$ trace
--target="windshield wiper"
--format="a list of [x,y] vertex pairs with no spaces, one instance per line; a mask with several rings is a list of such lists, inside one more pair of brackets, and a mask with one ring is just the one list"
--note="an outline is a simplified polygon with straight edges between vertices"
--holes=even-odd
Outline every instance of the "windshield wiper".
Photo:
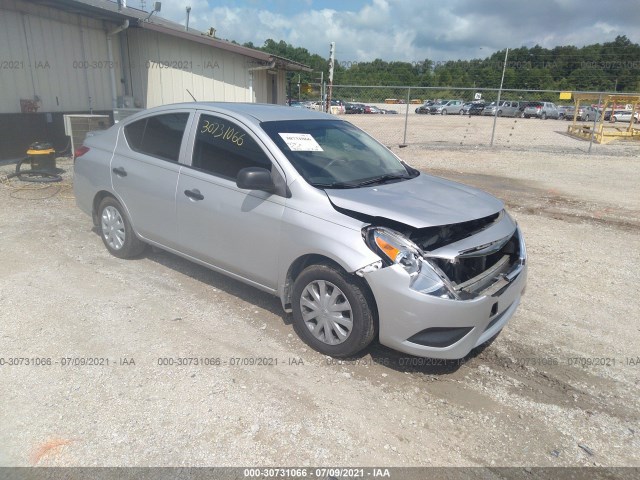
[[362,181],[352,185],[356,187],[371,185],[376,184],[382,184],[394,180],[403,180],[413,178],[412,176],[405,174],[385,174],[379,176]]
[[323,188],[336,189],[341,189],[354,188],[358,186],[357,184],[345,183],[341,182],[338,182],[334,183],[329,183],[331,184],[323,183],[311,183],[312,186],[318,188],[325,189]]

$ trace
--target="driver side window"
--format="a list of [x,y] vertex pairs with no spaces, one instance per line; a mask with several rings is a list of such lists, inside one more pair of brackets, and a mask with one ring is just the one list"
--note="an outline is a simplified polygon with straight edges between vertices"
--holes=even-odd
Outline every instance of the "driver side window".
[[235,181],[238,173],[241,169],[249,167],[259,167],[271,170],[271,162],[262,149],[244,129],[229,121],[213,115],[201,115],[197,128],[196,136],[192,160],[192,167],[230,180]]

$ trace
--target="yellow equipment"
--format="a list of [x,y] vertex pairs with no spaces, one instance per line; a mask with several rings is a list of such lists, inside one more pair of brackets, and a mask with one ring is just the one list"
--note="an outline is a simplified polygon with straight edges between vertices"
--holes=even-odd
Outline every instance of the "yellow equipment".
[[29,146],[29,148],[26,153],[27,155],[27,161],[29,161],[31,165],[31,170],[43,171],[45,172],[56,173],[56,154],[55,150],[51,144],[47,142],[35,142]]

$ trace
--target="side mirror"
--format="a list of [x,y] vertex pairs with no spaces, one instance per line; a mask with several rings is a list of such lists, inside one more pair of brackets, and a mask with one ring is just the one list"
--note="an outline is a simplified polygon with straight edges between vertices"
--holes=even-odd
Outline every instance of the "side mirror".
[[270,193],[275,192],[275,185],[271,176],[271,172],[265,168],[253,167],[248,167],[240,170],[237,175],[236,184],[238,188],[250,190],[258,190]]

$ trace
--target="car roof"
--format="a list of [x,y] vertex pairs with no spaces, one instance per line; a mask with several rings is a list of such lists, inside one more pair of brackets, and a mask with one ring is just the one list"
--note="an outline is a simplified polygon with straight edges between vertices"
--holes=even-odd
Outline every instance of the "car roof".
[[296,120],[314,120],[323,119],[340,120],[336,116],[308,109],[293,108],[286,106],[270,104],[252,103],[220,102],[185,102],[154,107],[143,111],[129,118],[146,116],[150,114],[179,109],[195,109],[227,114],[254,124],[269,121]]

